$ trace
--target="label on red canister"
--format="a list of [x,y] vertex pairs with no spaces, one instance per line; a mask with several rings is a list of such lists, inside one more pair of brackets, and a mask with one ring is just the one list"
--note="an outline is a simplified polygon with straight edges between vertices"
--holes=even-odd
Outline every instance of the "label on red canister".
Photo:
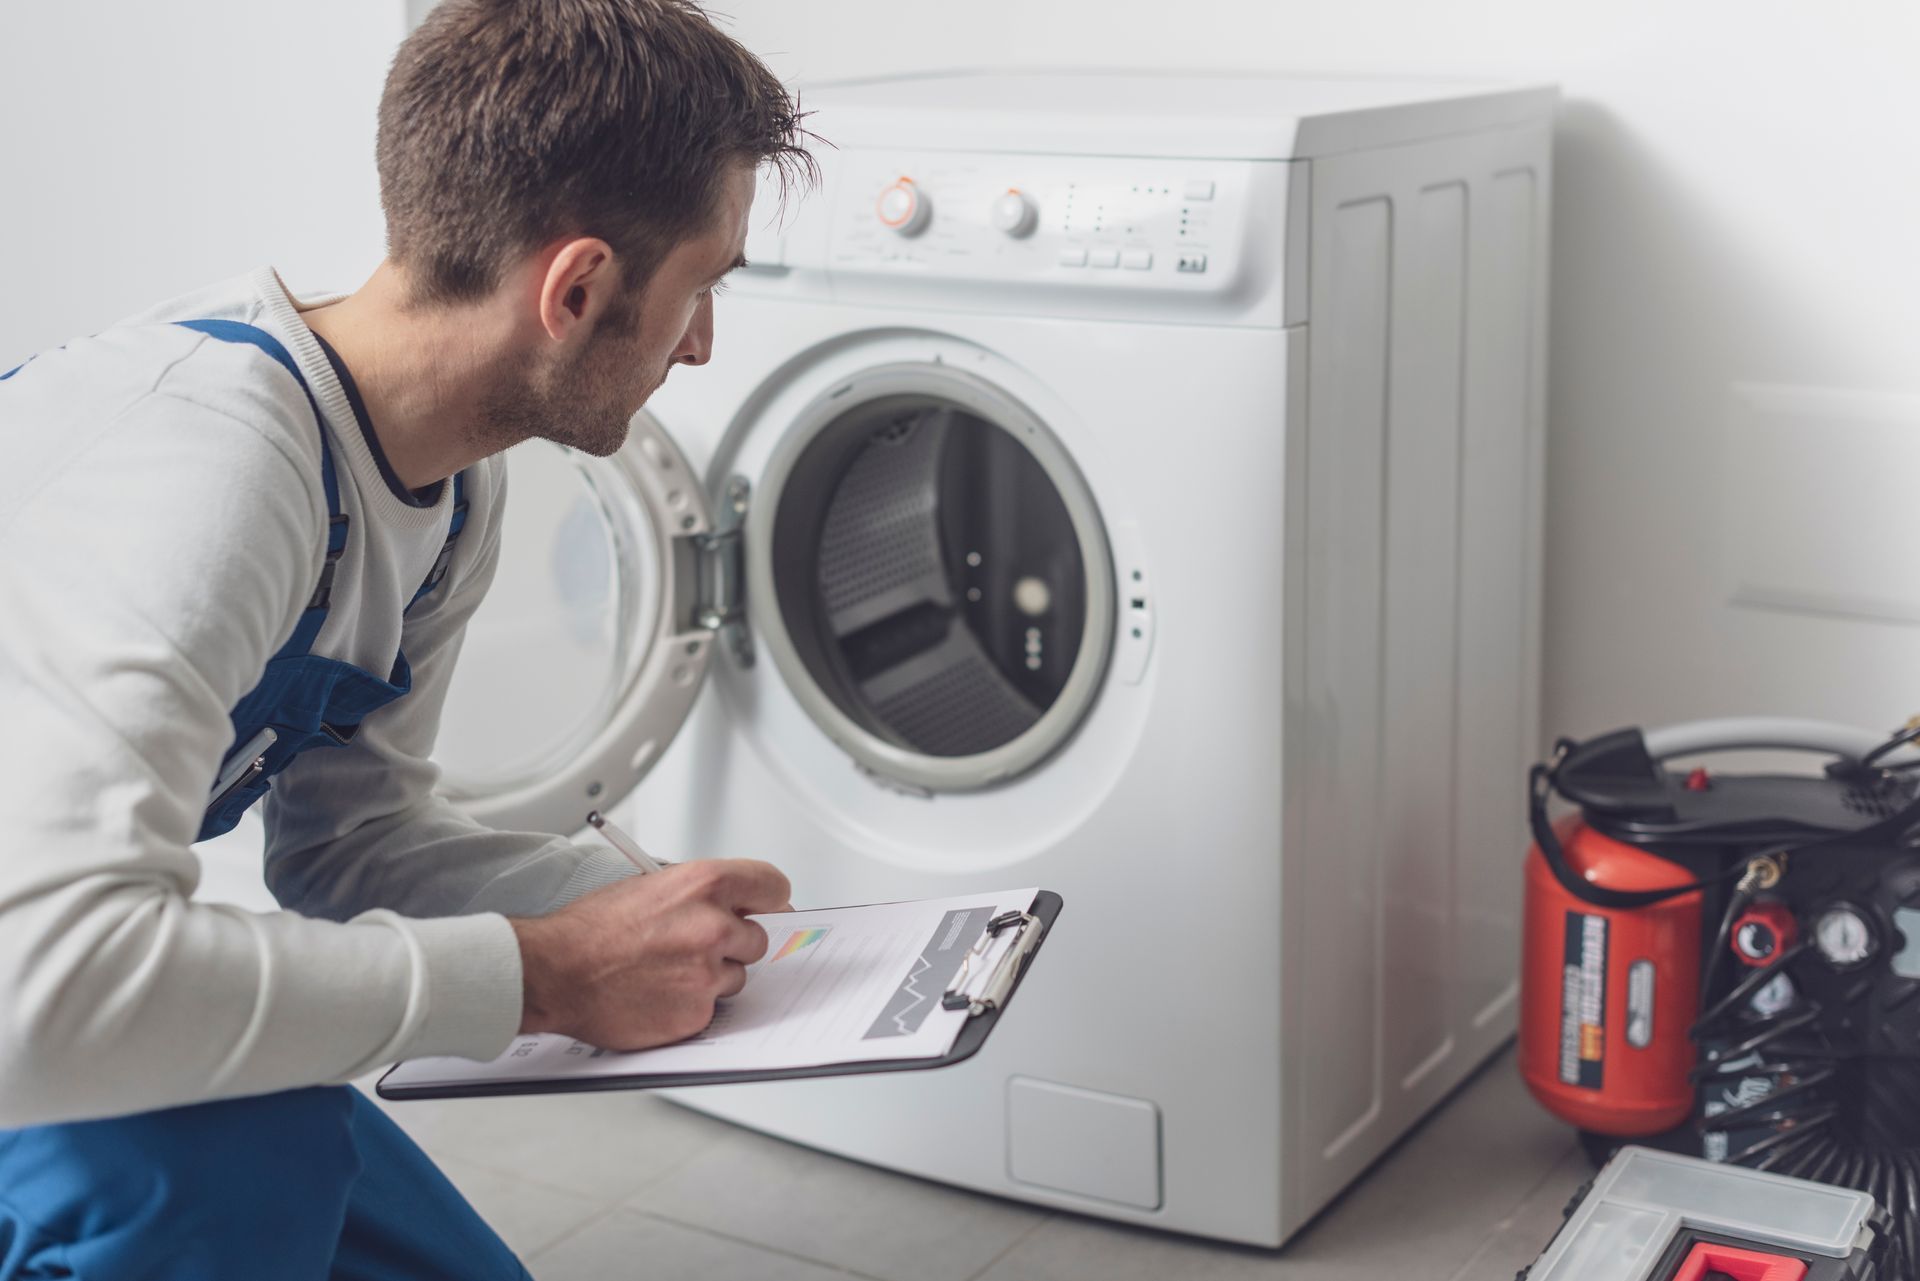
[[1562,1083],[1596,1089],[1603,1086],[1605,1050],[1605,1008],[1608,940],[1608,920],[1602,915],[1570,911],[1566,912],[1559,1073]]
[[1650,1045],[1653,1037],[1653,1023],[1656,986],[1656,968],[1651,960],[1643,958],[1633,962],[1628,971],[1626,1041],[1634,1049],[1645,1049]]

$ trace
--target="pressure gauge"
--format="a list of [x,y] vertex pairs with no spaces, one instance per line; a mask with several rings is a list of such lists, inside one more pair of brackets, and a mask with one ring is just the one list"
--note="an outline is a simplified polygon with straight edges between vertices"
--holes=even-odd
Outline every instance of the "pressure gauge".
[[1757,1014],[1763,1017],[1772,1017],[1782,1013],[1793,1005],[1796,995],[1796,989],[1787,974],[1779,973],[1750,998],[1749,1006]]
[[1785,904],[1774,899],[1753,903],[1736,921],[1731,934],[1732,949],[1742,964],[1758,968],[1770,964],[1779,953],[1793,944],[1796,930],[1794,915]]
[[1828,908],[1819,915],[1814,928],[1814,943],[1824,960],[1836,968],[1845,969],[1856,967],[1871,958],[1877,948],[1872,926],[1859,910],[1851,905],[1842,903]]

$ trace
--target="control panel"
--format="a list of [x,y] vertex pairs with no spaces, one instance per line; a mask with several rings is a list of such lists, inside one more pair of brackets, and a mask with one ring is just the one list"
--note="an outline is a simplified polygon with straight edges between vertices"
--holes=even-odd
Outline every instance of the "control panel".
[[[1159,293],[1209,294],[1263,292],[1251,275],[1278,275],[1286,224],[1288,165],[1272,163],[964,153],[845,152],[827,239],[827,269],[837,279],[873,275]],[[1248,233],[1257,221],[1271,247]]]

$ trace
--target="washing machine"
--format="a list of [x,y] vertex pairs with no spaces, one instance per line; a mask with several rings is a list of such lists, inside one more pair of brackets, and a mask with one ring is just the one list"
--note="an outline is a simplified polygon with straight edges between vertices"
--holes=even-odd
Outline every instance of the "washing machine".
[[1277,1246],[1507,1039],[1513,1030],[1524,768],[1537,754],[1551,88],[1378,79],[1010,72],[883,79],[802,90],[824,181],[809,195],[763,181],[745,267],[718,304],[712,364],[673,373],[616,457],[595,461],[536,441],[516,450],[501,576],[471,631],[441,737],[448,785],[499,825],[573,831],[588,808],[608,809],[662,857],[753,856],[784,868],[802,907],[1038,885],[1066,901],[1040,962],[981,1054],[949,1070],[682,1091],[680,1103],[812,1147],[1003,1197],[1208,1237]]

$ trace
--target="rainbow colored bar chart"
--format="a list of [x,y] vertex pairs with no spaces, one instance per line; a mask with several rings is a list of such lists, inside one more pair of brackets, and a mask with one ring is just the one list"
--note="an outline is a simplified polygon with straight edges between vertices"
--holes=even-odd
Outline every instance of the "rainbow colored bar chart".
[[830,932],[831,927],[798,929],[790,935],[771,959],[775,962],[799,953],[817,943]]

